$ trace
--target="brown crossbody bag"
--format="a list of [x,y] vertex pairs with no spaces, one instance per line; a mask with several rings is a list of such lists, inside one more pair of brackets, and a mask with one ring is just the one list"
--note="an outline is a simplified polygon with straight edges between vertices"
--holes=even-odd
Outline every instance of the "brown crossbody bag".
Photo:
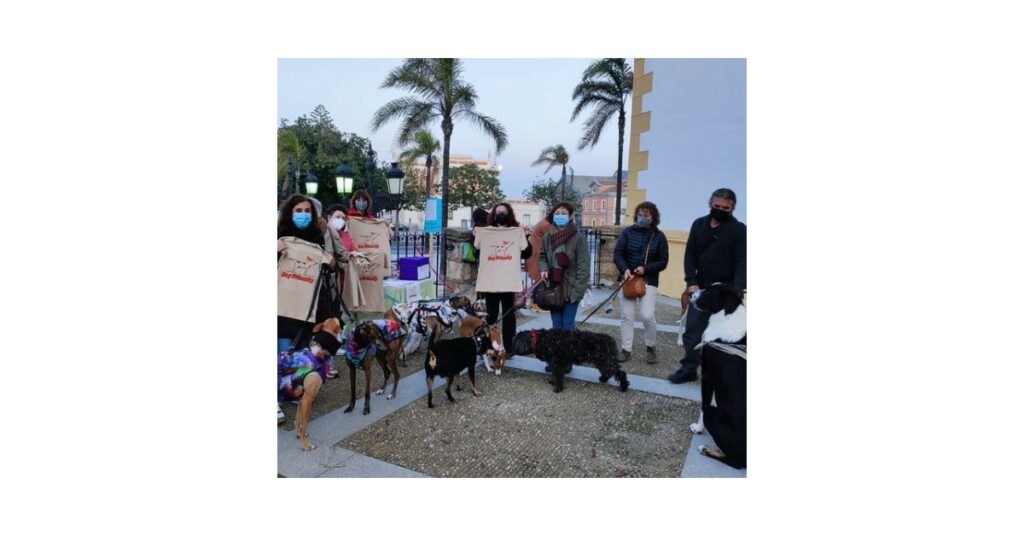
[[[646,292],[646,276],[638,276],[634,274],[633,278],[625,282],[622,288],[623,294],[624,297],[630,299],[642,298]],[[649,254],[649,251],[655,234],[652,232],[645,255],[644,265],[646,265]]]

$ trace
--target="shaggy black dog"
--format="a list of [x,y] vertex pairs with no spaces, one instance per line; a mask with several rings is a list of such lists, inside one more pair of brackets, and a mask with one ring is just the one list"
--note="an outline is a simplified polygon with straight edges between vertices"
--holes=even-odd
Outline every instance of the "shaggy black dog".
[[564,377],[571,369],[573,364],[592,364],[600,371],[599,381],[604,382],[613,377],[618,381],[620,391],[626,391],[629,384],[626,373],[621,370],[617,360],[618,350],[617,344],[613,338],[607,334],[573,330],[532,330],[517,333],[508,349],[510,354],[519,355],[535,355],[538,359],[547,363],[553,376],[549,383],[554,384],[554,392],[562,392],[564,383]]

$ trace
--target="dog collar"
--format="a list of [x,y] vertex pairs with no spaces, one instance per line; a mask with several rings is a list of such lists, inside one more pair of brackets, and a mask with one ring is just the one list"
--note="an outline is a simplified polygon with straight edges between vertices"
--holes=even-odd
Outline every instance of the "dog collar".
[[536,349],[538,340],[538,334],[536,330],[537,329],[531,329],[531,342],[532,344],[531,353],[534,354],[536,353]]

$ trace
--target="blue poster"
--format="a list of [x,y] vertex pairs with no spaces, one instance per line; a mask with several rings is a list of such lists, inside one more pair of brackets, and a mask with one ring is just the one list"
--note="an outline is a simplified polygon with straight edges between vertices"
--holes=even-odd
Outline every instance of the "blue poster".
[[441,199],[437,197],[429,197],[426,202],[425,209],[424,233],[437,233],[441,232]]

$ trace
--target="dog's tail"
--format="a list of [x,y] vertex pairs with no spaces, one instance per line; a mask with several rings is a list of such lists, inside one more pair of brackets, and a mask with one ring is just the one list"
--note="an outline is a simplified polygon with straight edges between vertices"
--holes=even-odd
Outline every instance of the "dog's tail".
[[627,373],[623,370],[619,370],[615,375],[617,381],[619,385],[619,390],[623,392],[627,391],[629,384],[627,377]]

